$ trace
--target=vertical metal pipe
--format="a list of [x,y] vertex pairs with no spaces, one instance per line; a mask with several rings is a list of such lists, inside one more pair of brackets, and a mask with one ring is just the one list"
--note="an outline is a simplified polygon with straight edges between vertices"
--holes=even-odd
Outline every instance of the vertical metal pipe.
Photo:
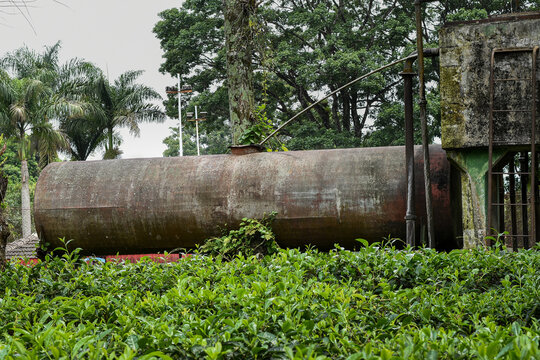
[[[530,210],[533,211],[532,217],[533,227],[531,231],[532,236],[531,239],[531,247],[533,247],[537,244],[540,237],[540,230],[537,221],[540,215],[539,201],[538,186],[538,180],[536,176],[537,171],[534,171],[535,175],[534,179],[533,184],[535,191],[535,196],[533,202],[533,208]],[[536,170],[538,170],[538,161],[536,161]]]
[[518,248],[517,237],[518,232],[517,227],[516,202],[516,192],[515,185],[516,187],[515,176],[515,154],[512,155],[509,165],[509,190],[511,218],[511,225],[512,245],[513,251],[517,251]]
[[198,124],[199,120],[198,115],[198,107],[199,106],[195,105],[195,114],[196,132],[196,139],[197,151],[197,155],[200,156],[199,141],[199,135]]
[[[495,57],[496,49],[493,49],[491,54],[490,63],[490,100],[489,123],[489,135],[488,156],[488,179],[487,220],[487,224],[486,235],[491,235],[492,222],[493,194],[493,147],[494,130],[493,126],[494,118],[493,120],[494,102],[494,73]],[[488,246],[492,246],[493,244],[491,240],[486,240]]]
[[180,74],[177,74],[178,86],[178,103],[179,131],[179,156],[183,156],[183,134],[182,125],[181,104],[181,81]]
[[534,246],[536,240],[536,208],[537,204],[536,197],[537,185],[536,172],[537,168],[536,161],[536,112],[537,90],[537,80],[536,76],[537,58],[540,47],[538,46],[534,46],[532,54],[532,130],[531,139],[532,137],[531,146],[531,232],[530,245]]
[[520,177],[521,181],[521,192],[522,214],[522,221],[523,247],[528,250],[529,246],[528,235],[529,235],[528,228],[528,199],[527,195],[528,175],[524,173],[526,173],[529,171],[528,166],[528,152],[521,152],[520,161],[520,172],[522,173]]
[[404,85],[404,101],[405,123],[405,149],[406,163],[407,185],[407,207],[405,219],[406,221],[406,243],[410,246],[416,246],[415,231],[416,214],[415,213],[415,185],[414,162],[414,137],[413,114],[413,78],[416,74],[412,71],[412,64],[413,60],[408,60],[405,63],[403,72],[399,74],[403,77]]
[[[497,203],[501,204],[503,205],[498,205],[498,227],[500,233],[504,233],[505,229],[505,208],[504,204],[505,202],[504,179],[503,175],[499,174],[497,177],[498,194],[498,198]],[[503,238],[503,247],[505,244],[505,240],[507,239]]]
[[422,26],[422,14],[421,1],[417,0],[415,2],[416,25],[417,39],[418,66],[419,78],[419,93],[420,117],[422,129],[422,139],[424,162],[424,177],[426,201],[427,227],[428,233],[428,242],[427,246],[431,248],[435,247],[435,242],[433,224],[433,217],[432,200],[431,183],[430,168],[429,147],[427,123],[426,112],[425,84],[424,73],[423,33]]

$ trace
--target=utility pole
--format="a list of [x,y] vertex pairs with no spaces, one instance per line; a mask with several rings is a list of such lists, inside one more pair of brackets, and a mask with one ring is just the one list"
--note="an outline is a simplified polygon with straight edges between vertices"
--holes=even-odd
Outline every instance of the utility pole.
[[183,135],[182,124],[181,105],[181,90],[180,92],[181,86],[181,81],[180,74],[177,74],[178,86],[178,107],[179,127],[179,156],[183,156]]
[[416,28],[417,49],[418,59],[419,85],[419,95],[420,115],[422,135],[422,142],[424,162],[424,174],[425,192],[426,204],[428,241],[427,245],[430,249],[435,247],[432,200],[430,163],[429,150],[428,130],[427,125],[426,106],[424,70],[423,32],[422,25],[422,2],[429,2],[425,0],[415,0]]
[[181,97],[182,93],[190,93],[193,91],[191,86],[185,84],[183,88],[181,86],[181,81],[180,74],[177,74],[177,88],[171,87],[166,87],[166,93],[171,94],[178,94],[178,108],[179,130],[179,156],[183,156],[183,135],[182,120],[182,116]]
[[206,120],[207,112],[203,112],[203,111],[200,112],[201,118],[199,118],[198,107],[199,106],[195,105],[195,116],[193,119],[193,112],[188,112],[187,115],[188,121],[194,121],[196,124],[196,139],[197,153],[198,157],[200,155],[199,134],[199,129],[198,125],[199,121],[203,121]]
[[198,116],[198,107],[199,106],[195,105],[195,116],[196,122],[195,120],[196,126],[196,140],[197,152],[197,156],[200,156],[199,139]]

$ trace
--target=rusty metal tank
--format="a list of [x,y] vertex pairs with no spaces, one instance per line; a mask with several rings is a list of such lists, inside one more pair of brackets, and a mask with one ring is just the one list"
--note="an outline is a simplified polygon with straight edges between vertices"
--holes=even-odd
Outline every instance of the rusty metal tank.
[[[389,236],[405,238],[406,184],[404,147],[380,147],[346,149],[257,153],[239,156],[225,155],[52,163],[43,170],[36,186],[34,207],[36,228],[42,241],[54,247],[61,245],[58,238],[73,239],[72,245],[83,249],[85,253],[102,254],[154,252],[182,248],[190,248],[210,237],[219,235],[224,228],[237,226],[243,217],[259,218],[274,211],[278,214],[273,225],[278,241],[282,246],[293,247],[311,244],[322,249],[332,248],[336,242],[345,247],[358,246],[357,237],[376,242]],[[438,242],[443,245],[453,241],[454,234],[450,199],[450,166],[440,146],[431,146],[435,221]],[[416,148],[416,185],[418,224],[420,229],[425,215],[421,150]]]

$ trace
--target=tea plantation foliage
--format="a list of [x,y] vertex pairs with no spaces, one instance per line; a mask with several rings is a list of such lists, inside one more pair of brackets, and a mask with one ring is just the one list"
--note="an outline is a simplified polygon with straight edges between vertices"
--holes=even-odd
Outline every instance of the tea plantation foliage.
[[68,254],[31,267],[11,265],[0,276],[0,358],[12,359],[57,358],[180,359],[438,359],[540,359],[540,256],[537,250],[517,252],[476,250],[439,253],[429,249],[399,250],[369,246],[355,253],[338,248],[326,254],[315,251],[280,250],[275,254],[261,258],[239,256],[228,262],[208,256],[196,255],[176,263],[160,264],[145,262],[134,264],[87,264],[76,260],[77,254]]

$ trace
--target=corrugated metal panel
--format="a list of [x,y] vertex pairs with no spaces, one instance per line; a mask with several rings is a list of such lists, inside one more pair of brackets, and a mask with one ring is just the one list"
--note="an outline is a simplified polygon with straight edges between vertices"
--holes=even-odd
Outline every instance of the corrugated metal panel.
[[29,237],[20,239],[13,242],[7,244],[6,249],[6,259],[10,260],[16,258],[24,258],[33,259],[37,258],[37,253],[36,251],[39,244],[39,240],[37,236],[31,235]]

